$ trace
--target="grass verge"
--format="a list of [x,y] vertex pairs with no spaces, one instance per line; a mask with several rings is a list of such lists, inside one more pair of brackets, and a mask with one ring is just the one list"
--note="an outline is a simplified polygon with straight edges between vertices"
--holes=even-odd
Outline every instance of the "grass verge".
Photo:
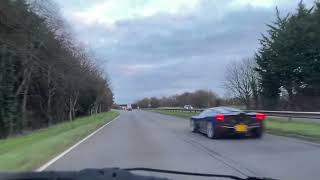
[[[266,131],[271,134],[297,138],[316,142],[320,142],[320,123],[308,122],[287,121],[279,120],[276,118],[268,118],[266,122]],[[199,113],[181,112],[171,112],[163,110],[152,110],[152,112],[157,112],[163,114],[175,116],[185,118],[189,118],[194,115],[196,115]]]
[[297,138],[316,142],[320,142],[320,123],[308,122],[291,122],[280,120],[275,119],[277,118],[269,118],[266,122],[266,129],[268,133],[284,136],[293,137]]
[[103,113],[87,117],[79,118],[72,122],[67,122],[56,125],[46,129],[42,129],[25,136],[10,138],[4,140],[0,140],[0,171],[24,171],[33,170],[46,162],[55,156],[74,144],[88,135],[106,123],[112,120],[120,114],[114,111],[109,112]]

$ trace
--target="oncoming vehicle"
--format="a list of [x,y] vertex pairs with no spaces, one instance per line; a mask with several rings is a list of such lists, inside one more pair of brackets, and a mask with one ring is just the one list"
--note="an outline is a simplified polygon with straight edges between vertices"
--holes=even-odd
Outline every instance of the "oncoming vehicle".
[[191,131],[196,132],[198,131],[206,134],[208,138],[219,138],[225,135],[238,135],[251,136],[256,138],[260,138],[263,134],[264,128],[264,121],[267,115],[260,113],[247,113],[238,109],[233,108],[229,107],[214,107],[216,108],[211,108],[204,111],[198,115],[191,117],[190,122]]
[[194,108],[190,105],[186,105],[185,104],[184,109],[190,110]]
[[132,107],[131,104],[128,104],[127,106],[127,110],[130,111],[132,111]]

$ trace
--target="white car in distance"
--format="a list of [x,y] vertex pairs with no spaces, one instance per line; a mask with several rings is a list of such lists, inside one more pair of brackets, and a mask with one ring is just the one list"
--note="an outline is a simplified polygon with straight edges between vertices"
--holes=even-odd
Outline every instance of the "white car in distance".
[[194,108],[190,105],[186,105],[185,104],[184,109],[191,110]]

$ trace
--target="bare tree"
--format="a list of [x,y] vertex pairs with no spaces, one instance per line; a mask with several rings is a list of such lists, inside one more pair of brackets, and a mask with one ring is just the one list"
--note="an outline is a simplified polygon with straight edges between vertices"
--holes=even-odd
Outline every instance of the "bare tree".
[[257,74],[254,69],[255,67],[255,62],[253,59],[247,58],[248,59],[243,59],[240,61],[235,61],[230,64],[227,68],[225,74],[226,72],[225,78],[224,87],[229,91],[243,103],[246,107],[247,108],[251,108],[251,99],[253,98],[256,109],[258,106],[258,96],[259,90],[258,79]]
[[193,92],[186,92],[172,96],[159,98],[154,98],[156,97],[150,98],[145,98],[136,102],[139,106],[139,107],[144,108],[148,107],[149,103],[152,107],[160,107],[158,106],[167,107],[171,107],[178,106],[182,107],[185,105],[192,105],[193,107],[200,108],[205,108],[215,106],[217,106],[221,104],[221,102],[217,94],[211,91],[205,90],[197,90]]

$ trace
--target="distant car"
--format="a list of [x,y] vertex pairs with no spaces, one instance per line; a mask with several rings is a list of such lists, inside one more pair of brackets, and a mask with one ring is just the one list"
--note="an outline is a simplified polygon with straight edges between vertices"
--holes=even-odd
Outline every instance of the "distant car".
[[190,126],[192,131],[195,132],[199,131],[206,134],[208,138],[219,138],[225,135],[238,135],[251,136],[256,138],[260,138],[263,134],[264,130],[264,121],[266,118],[266,114],[251,112],[253,113],[247,113],[238,109],[233,108],[229,107],[217,107],[213,108],[207,109],[198,115],[194,116],[190,119]]
[[184,109],[190,110],[194,108],[190,105],[186,105],[185,104]]
[[127,104],[127,109],[128,111],[132,111],[132,105],[131,104]]

